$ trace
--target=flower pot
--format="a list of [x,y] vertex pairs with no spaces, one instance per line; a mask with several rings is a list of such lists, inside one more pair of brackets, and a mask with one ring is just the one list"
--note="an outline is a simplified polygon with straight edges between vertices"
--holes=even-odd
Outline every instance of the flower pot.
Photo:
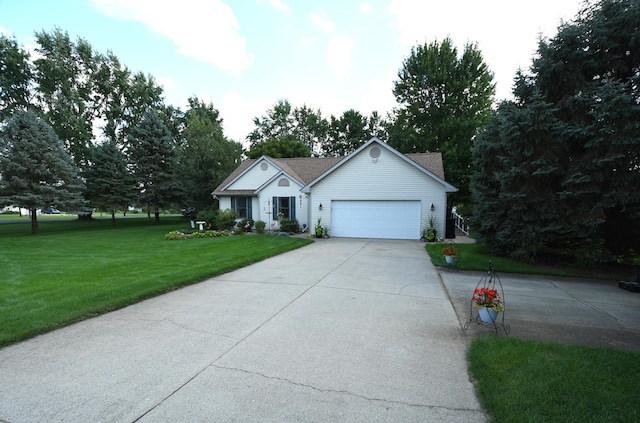
[[454,258],[455,260],[454,256],[450,256],[449,255],[445,256],[446,263],[449,264],[453,264],[454,262]]
[[498,313],[495,309],[488,308],[484,307],[478,309],[479,314],[480,318],[483,322],[490,323],[495,323],[497,319]]

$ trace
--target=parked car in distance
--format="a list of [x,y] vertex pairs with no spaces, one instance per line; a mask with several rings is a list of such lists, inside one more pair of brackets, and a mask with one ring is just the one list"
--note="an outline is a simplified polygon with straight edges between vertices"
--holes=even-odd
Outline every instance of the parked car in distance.
[[48,207],[50,208],[43,209],[42,212],[44,214],[60,214],[60,211],[52,207]]

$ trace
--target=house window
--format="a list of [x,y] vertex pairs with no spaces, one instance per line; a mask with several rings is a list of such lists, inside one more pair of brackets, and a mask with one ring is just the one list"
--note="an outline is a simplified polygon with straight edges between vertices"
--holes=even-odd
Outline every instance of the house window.
[[295,211],[296,197],[273,197],[273,213],[274,219],[280,218],[295,219],[296,217]]
[[231,207],[236,213],[236,217],[240,219],[252,219],[251,212],[251,197],[231,197]]

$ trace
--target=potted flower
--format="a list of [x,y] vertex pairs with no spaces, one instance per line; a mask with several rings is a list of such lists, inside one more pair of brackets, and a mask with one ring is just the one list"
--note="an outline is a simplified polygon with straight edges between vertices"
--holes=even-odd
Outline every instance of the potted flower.
[[487,287],[483,287],[479,288],[476,288],[472,297],[473,306],[478,310],[480,318],[483,322],[492,323],[496,322],[498,313],[504,311],[504,307],[501,296],[496,289]]
[[318,217],[317,222],[317,223],[315,226],[315,234],[316,238],[322,238],[323,236],[323,228],[321,225],[321,217]]
[[443,253],[444,253],[447,264],[453,264],[455,260],[456,256],[456,252],[453,245],[451,245],[448,247],[443,248]]

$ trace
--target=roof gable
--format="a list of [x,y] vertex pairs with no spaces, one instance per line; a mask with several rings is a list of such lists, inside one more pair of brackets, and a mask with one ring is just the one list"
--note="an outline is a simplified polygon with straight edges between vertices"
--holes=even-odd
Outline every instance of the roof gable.
[[[377,143],[381,147],[405,161],[408,165],[412,166],[443,184],[447,192],[454,192],[458,190],[445,180],[441,153],[413,153],[404,155],[376,137],[373,137],[349,155],[341,157],[274,158],[263,156],[258,159],[246,159],[211,193],[219,195],[241,195],[256,194],[276,178],[284,174],[297,182],[302,188],[302,192],[310,192],[311,187],[338,168],[342,166],[373,143]],[[229,187],[258,165],[264,161],[268,162],[277,169],[276,175],[271,175],[260,183],[248,190],[230,190]]]
[[[319,182],[334,171],[347,163],[372,144],[376,143],[380,146],[412,166],[431,177],[444,186],[447,192],[454,192],[458,189],[448,183],[444,179],[444,171],[442,163],[442,158],[440,153],[420,153],[405,155],[396,150],[376,137],[373,137],[349,155],[344,157],[330,168],[303,187],[302,192],[309,193],[312,186]],[[431,169],[426,166],[431,166]]]

